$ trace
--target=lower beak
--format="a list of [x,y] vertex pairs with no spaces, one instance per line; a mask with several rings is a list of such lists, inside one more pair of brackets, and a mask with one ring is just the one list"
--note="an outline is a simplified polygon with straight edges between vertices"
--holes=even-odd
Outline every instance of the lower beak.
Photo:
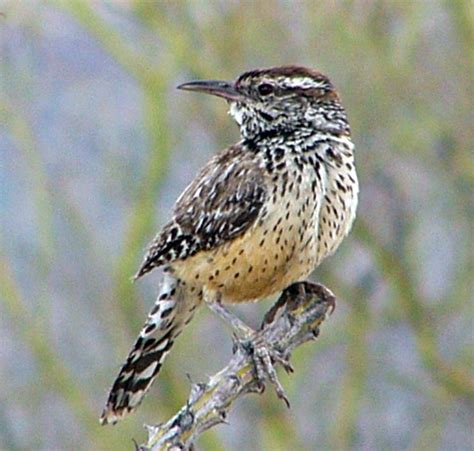
[[209,80],[203,81],[195,81],[182,84],[177,87],[177,89],[185,90],[190,91],[201,92],[213,95],[227,99],[233,101],[237,101],[241,99],[241,95],[235,88],[233,84],[228,82],[223,81]]

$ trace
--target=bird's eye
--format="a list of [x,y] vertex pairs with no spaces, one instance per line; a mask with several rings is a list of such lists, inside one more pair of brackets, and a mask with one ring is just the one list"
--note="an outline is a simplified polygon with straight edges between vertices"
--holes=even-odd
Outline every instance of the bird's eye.
[[265,83],[261,84],[257,88],[260,95],[265,96],[270,94],[274,91],[274,87],[271,84]]

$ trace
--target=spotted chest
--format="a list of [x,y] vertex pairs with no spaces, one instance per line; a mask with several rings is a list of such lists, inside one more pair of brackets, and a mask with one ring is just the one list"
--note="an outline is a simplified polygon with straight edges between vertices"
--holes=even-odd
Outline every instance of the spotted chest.
[[323,166],[319,164],[313,165],[292,157],[270,161],[266,160],[262,162],[266,167],[268,197],[260,216],[252,227],[241,236],[211,251],[201,252],[183,262],[174,262],[173,269],[178,276],[189,283],[201,283],[208,297],[220,297],[225,302],[241,302],[254,300],[271,295],[283,289],[293,282],[307,276],[317,264],[318,252],[318,230],[321,201],[324,196],[327,177]]
[[327,177],[326,189],[321,206],[318,231],[318,264],[326,257],[334,253],[351,229],[355,218],[358,202],[359,185],[354,163],[353,150],[353,145],[350,140],[346,139],[324,150],[324,161]]
[[299,147],[287,143],[284,149],[275,141],[261,152],[260,165],[265,175],[265,183],[267,195],[265,203],[253,225],[243,234],[209,251],[202,251],[182,261],[173,262],[172,268],[181,279],[190,284],[201,287],[207,298],[220,298],[224,302],[242,302],[255,300],[269,296],[306,277],[327,256],[335,251],[351,228],[357,205],[358,184],[353,159],[353,146],[349,138],[327,140],[315,135]]

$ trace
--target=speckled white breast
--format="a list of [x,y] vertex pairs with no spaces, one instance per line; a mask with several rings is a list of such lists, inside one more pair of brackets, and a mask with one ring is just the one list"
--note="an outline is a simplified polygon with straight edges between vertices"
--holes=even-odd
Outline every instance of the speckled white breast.
[[330,146],[335,156],[318,163],[316,158],[309,160],[286,158],[280,171],[268,175],[269,196],[260,216],[254,225],[241,236],[213,250],[200,252],[182,262],[173,262],[173,269],[178,277],[190,284],[202,286],[206,298],[218,298],[225,302],[242,302],[256,300],[275,294],[294,282],[306,278],[325,257],[335,251],[350,229],[355,215],[358,189],[352,155],[345,143],[339,149]]

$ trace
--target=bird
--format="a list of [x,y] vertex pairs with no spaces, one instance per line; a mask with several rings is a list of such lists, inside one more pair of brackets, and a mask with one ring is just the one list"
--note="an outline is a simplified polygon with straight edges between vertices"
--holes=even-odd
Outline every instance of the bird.
[[135,343],[112,386],[101,420],[101,424],[113,424],[137,408],[156,377],[175,340],[192,318],[197,308],[205,303],[222,316],[231,318],[232,325],[244,332],[251,330],[228,312],[224,305],[255,301],[275,295],[297,281],[302,281],[328,256],[334,253],[350,230],[356,215],[359,189],[350,125],[339,95],[329,78],[317,70],[296,65],[247,70],[233,81],[205,80],[188,82],[177,86],[181,90],[209,94],[227,100],[230,115],[240,128],[240,140],[212,157],[177,199],[170,219],[150,244],[135,279],[139,279],[157,267],[163,267],[163,277],[157,298]]

